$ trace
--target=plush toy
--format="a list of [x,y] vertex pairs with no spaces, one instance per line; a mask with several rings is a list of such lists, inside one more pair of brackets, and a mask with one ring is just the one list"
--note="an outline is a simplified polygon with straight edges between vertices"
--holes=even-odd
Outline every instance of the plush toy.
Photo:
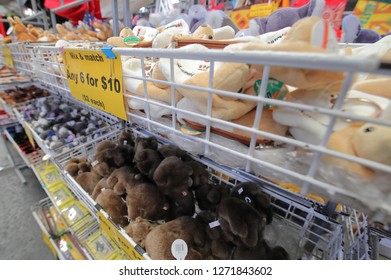
[[243,244],[248,247],[253,247],[257,245],[260,237],[267,223],[266,217],[257,211],[254,207],[242,200],[235,197],[222,198],[217,210],[218,220],[223,231],[229,241],[235,244]]
[[7,17],[7,19],[10,24],[13,28],[13,33],[15,36],[18,42],[34,41],[38,39],[39,38],[30,33],[26,26],[23,23],[19,17],[15,16],[13,18],[11,17]]
[[188,12],[190,21],[190,31],[193,33],[200,25],[206,24],[210,26],[214,29],[220,28],[226,26],[228,26],[233,29],[235,33],[240,29],[235,24],[223,11],[217,10],[207,11],[203,5],[193,5],[190,7]]
[[133,220],[139,217],[151,220],[165,220],[169,213],[169,205],[164,196],[154,184],[148,183],[142,183],[131,189],[126,198],[126,202],[128,209],[128,215],[129,219]]
[[266,220],[266,224],[270,224],[272,221],[273,213],[270,198],[271,197],[267,195],[262,191],[260,186],[255,183],[251,182],[245,182],[239,184],[232,188],[231,197],[235,197],[240,199],[244,201],[255,208],[259,213],[264,214]]
[[81,157],[77,158],[74,158],[69,160],[63,169],[67,172],[73,177],[75,177],[80,174],[84,172],[88,172],[91,171],[91,165],[85,157]]
[[188,249],[188,253],[185,259],[188,260],[197,260],[204,259],[198,248],[202,248],[206,245],[205,234],[202,228],[200,228],[196,220],[188,216],[183,216],[171,221],[160,225],[154,228],[147,236],[145,240],[145,249],[150,257],[155,260],[173,260],[175,259],[171,251],[171,248],[174,241],[181,238],[187,245]]
[[201,185],[206,184],[207,184],[210,176],[205,166],[199,162],[194,160],[188,160],[190,161],[186,161],[186,165],[187,165],[192,169],[191,180],[192,180],[191,184],[191,188],[195,189],[196,188]]
[[224,197],[228,197],[230,193],[230,189],[227,187],[223,185],[217,184],[203,184],[199,186],[198,186],[195,191],[195,196],[198,206],[201,210],[207,210],[216,211],[217,208],[220,202]]
[[307,4],[301,7],[297,8],[288,7],[279,9],[271,13],[269,16],[261,18],[255,18],[253,19],[259,27],[259,31],[257,35],[275,31],[279,30],[286,27],[291,26],[299,20],[305,17],[316,16],[320,17],[325,7],[325,0],[310,0]]
[[129,224],[128,223],[128,219],[126,218],[127,214],[127,206],[123,199],[117,195],[116,195],[112,189],[106,189],[103,191],[97,196],[96,201],[107,213],[114,223],[122,227],[124,227]]
[[206,249],[209,249],[209,252],[205,253],[213,257],[213,259],[217,259],[226,260],[231,259],[231,255],[234,248],[233,244],[226,241],[224,233],[219,225],[216,225],[217,219],[216,214],[212,212],[208,211],[203,211],[197,214],[196,218],[200,223],[204,225],[206,236],[210,244],[208,245]]
[[158,152],[165,158],[169,157],[170,156],[175,156],[179,158],[184,161],[187,161],[191,159],[187,152],[181,149],[176,145],[171,144],[169,145],[162,145],[162,146],[158,148]]
[[133,147],[134,147],[134,143],[135,145],[133,138],[133,134],[131,132],[127,131],[122,131],[119,136],[118,143],[118,144],[123,145],[129,145]]
[[146,219],[140,218],[142,217],[138,217],[128,225],[125,229],[127,234],[139,245],[144,248],[145,248],[145,240],[147,236],[158,224],[153,223],[150,221]]
[[193,173],[193,169],[180,159],[174,156],[171,156],[164,159],[158,166],[155,171],[153,175],[153,179],[157,185],[160,191],[165,195],[169,196],[175,193],[176,194],[179,189],[179,193],[183,191],[183,196],[185,196],[189,187],[191,186],[191,181],[190,177]]
[[348,43],[374,43],[380,40],[384,36],[371,29],[366,29],[362,28],[360,20],[356,15],[351,14],[346,16],[342,20],[342,25],[341,25],[343,32],[343,42]]
[[76,181],[90,196],[93,192],[95,187],[99,182],[101,179],[103,177],[94,172],[85,172],[83,173],[82,173],[75,178]]
[[[368,123],[364,124],[359,122],[357,123],[352,123],[350,126],[331,135],[328,144],[328,148],[343,153],[359,157],[381,163],[387,165],[391,165],[391,127],[375,124]],[[353,162],[337,158],[326,157],[330,160],[337,163],[363,178],[370,179],[375,175],[375,171],[363,165]],[[391,105],[382,114],[379,118],[387,121],[391,121]]]
[[112,148],[103,149],[102,147],[97,150],[100,151],[94,154],[92,163],[93,171],[102,176],[108,176],[117,168],[124,166],[128,166],[132,165],[133,160],[134,156],[134,150],[132,146],[128,145],[121,145],[115,144],[114,146],[109,143],[104,144],[108,145]]
[[140,174],[133,168],[129,166],[123,166],[113,171],[107,179],[107,184],[112,190],[113,188],[114,193],[121,196],[122,195],[130,192],[131,188],[135,187],[138,184],[142,182],[142,178]]
[[106,189],[110,189],[110,187],[107,183],[107,178],[103,177],[96,185],[94,188],[93,192],[92,192],[91,197],[93,200],[97,200],[96,199],[101,192]]
[[156,138],[152,137],[148,138],[142,138],[140,137],[136,139],[135,148],[135,153],[134,160],[139,171],[143,174],[148,176],[152,178],[154,174],[156,169],[159,165],[163,158],[157,150],[156,152],[157,146],[157,142]]

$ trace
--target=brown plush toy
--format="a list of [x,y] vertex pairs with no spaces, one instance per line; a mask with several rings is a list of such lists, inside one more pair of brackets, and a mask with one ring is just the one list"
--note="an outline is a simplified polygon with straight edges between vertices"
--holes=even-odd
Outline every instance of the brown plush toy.
[[231,197],[235,197],[240,199],[244,201],[255,208],[258,212],[266,217],[266,223],[269,224],[272,222],[273,213],[271,204],[270,200],[270,196],[266,195],[261,189],[258,185],[252,182],[245,182],[235,186],[232,190]]
[[131,189],[126,198],[126,202],[128,209],[128,215],[129,219],[134,220],[138,217],[140,217],[151,220],[165,220],[169,213],[169,205],[165,198],[163,194],[160,193],[156,185],[149,183],[143,183]]
[[118,195],[122,195],[126,193],[130,193],[131,189],[132,188],[139,184],[143,182],[141,175],[133,168],[129,166],[124,166],[120,168],[115,170],[114,170],[108,178],[107,181],[107,185]]
[[221,228],[218,224],[216,224],[217,219],[216,214],[210,211],[203,211],[197,214],[196,218],[204,227],[207,239],[209,240],[209,250],[208,255],[210,255],[215,259],[219,259],[226,260],[231,258],[232,250],[233,252],[234,247],[232,243],[226,241],[224,233]]
[[18,42],[35,41],[39,38],[30,33],[26,26],[25,26],[20,18],[16,16],[12,17],[7,17],[8,22],[12,25],[13,29],[13,33],[17,39]]
[[135,149],[134,160],[139,171],[143,174],[148,176],[152,178],[155,171],[158,166],[163,159],[160,153],[157,151],[158,145],[157,138],[153,137],[146,138],[138,137],[135,143]]
[[150,221],[146,219],[140,218],[142,217],[138,217],[128,225],[125,229],[125,230],[130,237],[139,245],[144,248],[145,248],[145,240],[147,236],[158,224],[153,223]]
[[193,160],[190,160],[185,162],[192,170],[193,171],[191,175],[192,182],[191,183],[191,188],[195,189],[196,188],[201,185],[209,183],[208,182],[209,178],[209,174],[204,165],[197,161]]
[[101,150],[99,148],[99,152],[95,153],[92,164],[94,171],[98,174],[102,176],[108,176],[117,168],[127,165],[132,165],[134,154],[134,150],[132,146],[128,145],[117,145],[117,144],[113,147],[107,142],[108,147],[109,145],[112,147]]
[[223,198],[218,207],[217,212],[218,220],[222,229],[228,240],[236,244],[243,244],[248,247],[253,247],[257,245],[260,237],[266,225],[267,221],[266,216],[261,214],[253,207],[249,204],[238,198],[232,197],[227,198]]
[[124,227],[129,224],[128,223],[128,219],[126,218],[127,214],[127,206],[123,199],[120,196],[116,195],[112,189],[106,189],[103,191],[97,196],[96,201],[107,213],[109,215],[113,222],[122,227]]
[[75,179],[80,186],[90,195],[92,195],[96,185],[98,184],[102,177],[94,172],[84,172],[77,176]]
[[105,189],[109,189],[110,187],[107,183],[107,178],[104,177],[98,182],[93,191],[91,195],[92,199],[95,200],[101,192]]
[[158,148],[158,152],[165,158],[169,157],[170,156],[175,156],[179,158],[184,161],[192,160],[191,159],[191,158],[187,153],[187,152],[179,148],[178,146],[174,145],[170,144],[172,145],[162,145],[162,146]]
[[77,177],[76,176],[81,174],[82,173],[91,171],[91,165],[85,157],[81,157],[77,158],[74,158],[69,160],[63,169],[67,172],[73,177]]
[[207,210],[216,211],[217,208],[220,202],[224,197],[228,197],[230,193],[230,189],[227,187],[222,185],[214,184],[203,184],[198,187],[195,191],[195,197],[199,207],[202,210]]
[[178,189],[182,191],[186,191],[189,187],[191,182],[190,177],[193,173],[193,169],[176,156],[171,156],[164,159],[159,165],[156,169],[153,175],[153,178],[159,189],[163,194],[169,196]]
[[204,259],[198,248],[203,248],[206,244],[205,234],[202,228],[200,228],[196,220],[188,216],[183,216],[171,221],[160,225],[153,229],[147,236],[145,242],[145,248],[150,257],[155,260],[173,260],[175,259],[171,251],[172,243],[177,239],[181,239],[185,241],[188,247],[188,253],[185,259],[188,260],[197,260]]

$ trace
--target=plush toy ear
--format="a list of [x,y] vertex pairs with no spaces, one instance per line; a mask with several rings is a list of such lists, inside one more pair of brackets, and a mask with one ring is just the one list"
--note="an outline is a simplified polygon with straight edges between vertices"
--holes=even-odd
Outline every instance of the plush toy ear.
[[310,43],[315,46],[325,49],[331,52],[335,51],[338,43],[337,38],[335,32],[330,23],[327,22],[323,20],[321,20],[314,24],[312,28],[311,37]]

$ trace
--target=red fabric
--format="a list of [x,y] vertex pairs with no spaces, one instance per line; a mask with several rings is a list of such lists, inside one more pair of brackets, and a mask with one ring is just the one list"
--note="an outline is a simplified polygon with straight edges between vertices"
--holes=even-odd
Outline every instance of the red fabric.
[[[94,0],[87,3],[84,3],[80,5],[64,10],[55,13],[60,16],[68,19],[74,23],[76,25],[79,20],[83,20],[86,11],[88,11],[94,16],[99,19],[102,19],[99,0]],[[44,5],[46,8],[51,9],[57,8],[61,6],[61,2],[58,0],[45,0]],[[64,0],[64,5],[74,2],[76,0]]]

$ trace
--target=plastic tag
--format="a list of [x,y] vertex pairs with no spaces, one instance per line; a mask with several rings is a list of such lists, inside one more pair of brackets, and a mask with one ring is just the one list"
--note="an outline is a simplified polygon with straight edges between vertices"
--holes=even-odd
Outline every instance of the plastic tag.
[[252,203],[252,202],[251,198],[246,196],[245,198],[245,202],[248,203]]
[[177,239],[172,243],[171,247],[171,251],[173,256],[178,260],[184,260],[186,257],[188,253],[188,247],[185,241],[181,239]]
[[214,221],[210,223],[209,222],[209,227],[212,228],[214,228],[220,226],[220,224],[218,220]]
[[99,162],[100,161],[96,160],[91,163],[91,164],[93,167],[99,163]]
[[315,46],[328,50],[330,52],[335,51],[336,48],[338,43],[336,35],[333,28],[331,27],[329,23],[328,23],[323,20],[322,20],[313,25],[310,43]]
[[243,191],[243,188],[240,188],[238,191],[239,196]]
[[[267,98],[279,100],[284,100],[288,92],[287,88],[286,87],[283,82],[280,81],[273,78],[269,78],[266,90],[265,98]],[[261,86],[262,79],[258,79],[254,84],[254,90],[257,96],[259,95],[260,86]],[[264,107],[268,109],[273,108],[277,108],[277,106],[274,106],[269,104],[265,104]]]

